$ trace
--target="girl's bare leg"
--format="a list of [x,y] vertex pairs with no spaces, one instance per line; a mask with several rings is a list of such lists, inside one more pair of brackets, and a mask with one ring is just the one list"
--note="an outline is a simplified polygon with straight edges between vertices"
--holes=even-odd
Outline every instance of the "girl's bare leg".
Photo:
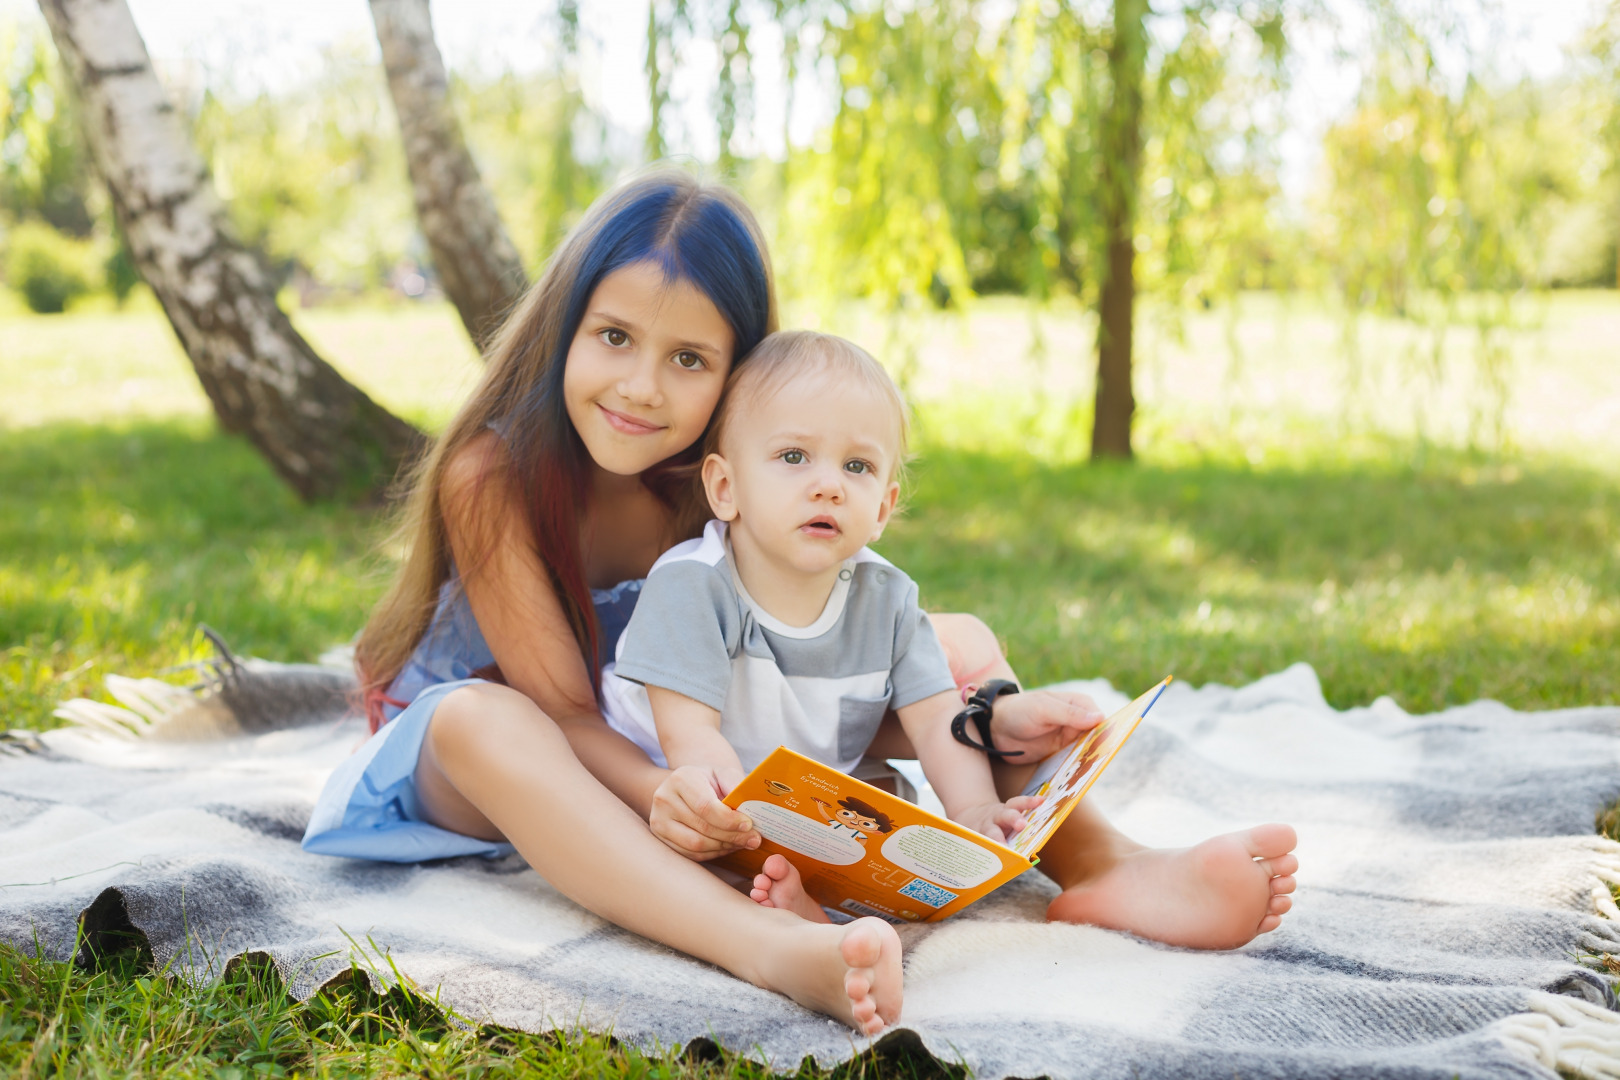
[[[1291,853],[1297,839],[1291,826],[1271,824],[1212,838],[1188,849],[1149,849],[1116,830],[1089,801],[1081,801],[1041,851],[1039,867],[1065,891],[1047,908],[1048,919],[1092,924],[1126,931],[1171,944],[1200,948],[1233,948],[1277,927],[1290,907],[1298,861]],[[994,678],[1015,678],[991,629],[972,615],[931,615],[959,685]],[[997,784],[1003,798],[1022,793],[1035,766],[996,765]]]
[[891,925],[870,917],[841,926],[810,923],[790,912],[757,905],[656,839],[642,820],[580,765],[561,730],[526,697],[510,688],[487,684],[458,688],[440,702],[425,740],[415,779],[428,817],[437,825],[470,835],[508,839],[534,868],[558,890],[605,920],[711,963],[872,1035],[899,1019],[901,1001],[900,943]]

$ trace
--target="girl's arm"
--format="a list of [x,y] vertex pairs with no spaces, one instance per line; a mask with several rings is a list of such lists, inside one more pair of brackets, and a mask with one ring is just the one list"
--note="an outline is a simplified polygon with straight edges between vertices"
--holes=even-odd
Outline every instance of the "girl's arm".
[[447,536],[472,612],[507,683],[531,700],[562,729],[576,757],[604,785],[645,819],[651,812],[655,792],[667,775],[631,742],[607,726],[600,714],[585,661],[546,571],[532,545],[520,498],[506,486],[505,446],[492,431],[470,441],[448,463],[439,497]]
[[729,793],[746,775],[736,752],[720,732],[721,712],[678,692],[648,684],[647,690],[660,745],[672,770],[687,766],[704,769],[713,776],[719,797]]
[[988,760],[984,754],[956,741],[950,731],[952,719],[961,706],[956,695],[948,690],[896,710],[899,720],[915,750],[926,776],[952,820],[1002,843],[1026,824],[1022,811],[1035,808],[1039,799],[1018,797],[1003,803],[998,799]]

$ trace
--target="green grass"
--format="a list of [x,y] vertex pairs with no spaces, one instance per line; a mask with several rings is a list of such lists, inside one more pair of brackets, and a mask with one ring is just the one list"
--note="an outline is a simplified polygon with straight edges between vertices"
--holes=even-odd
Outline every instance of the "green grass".
[[[918,579],[930,608],[976,611],[997,629],[1028,682],[1101,674],[1132,690],[1170,673],[1192,682],[1242,683],[1301,659],[1314,664],[1334,705],[1361,705],[1384,693],[1415,712],[1490,696],[1522,709],[1620,703],[1620,469],[1620,435],[1552,440],[1542,418],[1490,455],[1297,408],[1201,396],[1159,396],[1144,413],[1137,465],[1094,467],[1075,460],[1086,426],[1064,403],[1086,396],[1013,363],[998,384],[933,396],[923,408],[907,505],[881,549]],[[172,342],[151,312],[0,320],[0,628],[0,727],[50,727],[50,710],[65,697],[97,693],[105,673],[148,674],[205,651],[195,626],[207,621],[243,651],[273,659],[305,660],[357,630],[390,569],[371,513],[299,504],[242,441],[220,435]],[[245,970],[213,988],[194,988],[154,972],[134,953],[82,971],[0,948],[0,1074],[309,1074],[753,1076],[736,1058],[645,1057],[589,1035],[559,1039],[458,1027],[408,993],[378,999],[351,988],[297,1006],[270,974]],[[338,366],[423,424],[443,420],[470,363],[447,310],[307,312],[300,322]],[[920,1054],[862,1060],[835,1075],[932,1073]],[[1545,355],[1541,377],[1582,386],[1593,359]],[[1573,311],[1587,325],[1620,325],[1620,300],[1585,295]],[[1310,383],[1286,350],[1249,357],[1247,379],[1273,371]],[[1157,385],[1202,385],[1192,356],[1155,362]],[[984,337],[1018,316],[991,305]],[[1323,330],[1319,320],[1291,331],[1293,341]],[[1334,379],[1330,360],[1317,360],[1317,382]],[[947,359],[972,371],[971,349]],[[1582,413],[1610,407],[1594,392]]]
[[1614,474],[1546,456],[1493,459],[1429,449],[1417,465],[1412,445],[1371,439],[1353,448],[1311,444],[1303,435],[1261,467],[1234,453],[1150,459],[1131,466],[1053,465],[1024,454],[927,445],[916,467],[909,508],[885,540],[884,553],[919,579],[930,607],[976,612],[999,631],[1026,680],[1036,682],[1102,674],[1124,690],[1140,690],[1170,672],[1192,682],[1245,683],[1299,660],[1315,665],[1331,704],[1349,708],[1386,693],[1410,711],[1428,711],[1486,696],[1529,709],[1620,702],[1620,483]]
[[[770,1070],[704,1044],[652,1054],[588,1032],[540,1035],[467,1024],[404,983],[379,996],[358,969],[303,1004],[292,1001],[272,964],[239,962],[218,983],[200,987],[152,969],[149,956],[131,947],[83,967],[34,960],[0,943],[0,1074],[22,1080],[51,1076],[218,1077],[231,1080],[288,1076],[331,1077],[473,1077],[569,1080],[610,1076],[636,1080],[764,1080]],[[794,1080],[865,1080],[870,1075],[899,1080],[962,1080],[964,1069],[939,1066],[927,1055],[898,1048],[863,1056],[833,1070],[783,1063]]]

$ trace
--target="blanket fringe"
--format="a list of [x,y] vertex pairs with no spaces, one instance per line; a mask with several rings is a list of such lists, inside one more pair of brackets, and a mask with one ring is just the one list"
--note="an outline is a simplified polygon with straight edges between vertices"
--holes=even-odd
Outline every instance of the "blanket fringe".
[[[343,664],[345,649],[332,650],[318,665],[280,664],[237,657],[215,631],[205,626],[200,629],[213,645],[216,656],[175,669],[195,672],[200,680],[190,686],[180,686],[157,679],[108,675],[103,682],[118,705],[81,698],[70,700],[54,710],[54,716],[68,723],[75,734],[95,739],[207,740],[287,728],[338,718],[350,712],[348,697],[355,687],[351,664]],[[37,751],[38,746],[16,744],[22,752]]]
[[200,700],[194,692],[152,678],[136,679],[109,673],[103,683],[122,707],[82,698],[73,699],[53,710],[53,716],[86,730],[132,740],[147,735],[153,727],[171,720],[188,709],[196,707]]
[[1604,1080],[1620,1080],[1620,1015],[1578,999],[1542,993],[1531,1000],[1529,1012],[1509,1016],[1497,1023],[1497,1033],[1507,1047],[1526,1053],[1549,1070]]

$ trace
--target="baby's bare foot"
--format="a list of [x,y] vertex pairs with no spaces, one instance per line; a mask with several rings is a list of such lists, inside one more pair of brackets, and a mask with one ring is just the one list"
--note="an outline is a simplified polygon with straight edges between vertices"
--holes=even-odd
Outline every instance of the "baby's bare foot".
[[784,948],[770,949],[761,959],[760,983],[785,994],[806,1007],[841,1020],[863,1035],[873,1036],[899,1020],[902,1000],[901,944],[893,927],[879,918],[865,917],[841,926],[796,922]]
[[1292,853],[1297,834],[1289,825],[1271,824],[1213,838],[1186,850],[1142,850],[1126,856],[1098,877],[1066,889],[1048,908],[1048,919],[1090,924],[1122,930],[1174,945],[1211,949],[1235,948],[1277,927],[1290,906],[1298,860]]
[[772,854],[767,859],[753,882],[750,897],[760,905],[790,911],[812,922],[829,923],[829,918],[819,905],[805,892],[797,869],[781,854]]

